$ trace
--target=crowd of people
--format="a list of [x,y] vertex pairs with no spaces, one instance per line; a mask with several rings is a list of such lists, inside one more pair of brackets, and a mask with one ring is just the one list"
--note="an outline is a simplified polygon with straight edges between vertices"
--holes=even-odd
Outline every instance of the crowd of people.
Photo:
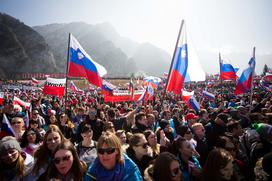
[[[190,108],[182,99],[180,95],[175,95],[170,93],[164,94],[164,89],[157,88],[152,101],[133,102],[103,103],[103,95],[97,90],[83,94],[75,93],[68,93],[68,99],[44,95],[39,91],[2,90],[5,96],[1,106],[0,121],[1,125],[0,138],[0,180],[16,181],[21,180],[32,181],[36,180],[89,181],[93,180],[104,181],[139,180],[154,181],[239,181],[254,180],[261,181],[272,180],[272,94],[255,83],[254,92],[234,96],[232,83],[224,83],[208,86],[204,83],[189,83],[184,87],[189,90],[195,90],[195,95],[200,104],[201,109],[197,111]],[[30,107],[19,106],[11,100],[14,96],[31,103]],[[215,94],[215,99],[206,99],[200,93],[205,89]],[[11,128],[12,132],[7,130]]]

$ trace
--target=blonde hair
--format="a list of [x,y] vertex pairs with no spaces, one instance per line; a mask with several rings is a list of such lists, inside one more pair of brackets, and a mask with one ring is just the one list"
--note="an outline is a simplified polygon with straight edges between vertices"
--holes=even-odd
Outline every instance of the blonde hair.
[[113,148],[115,148],[117,151],[118,152],[116,157],[116,161],[121,164],[124,164],[124,162],[122,146],[119,139],[114,133],[107,131],[103,133],[98,140],[97,146],[98,150],[100,148],[102,148],[103,144],[105,144],[110,147]]

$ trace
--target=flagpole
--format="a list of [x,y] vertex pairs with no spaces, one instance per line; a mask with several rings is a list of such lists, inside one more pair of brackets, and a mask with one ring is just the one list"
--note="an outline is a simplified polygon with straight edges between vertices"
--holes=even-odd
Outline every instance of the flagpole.
[[181,33],[184,23],[184,20],[182,20],[180,27],[178,36],[175,47],[174,52],[173,54],[171,63],[168,74],[167,81],[164,93],[164,96],[163,96],[165,99],[166,93],[167,89],[166,91],[169,81],[170,75],[174,60],[175,56],[175,52],[176,52],[178,46]]
[[68,43],[68,47],[67,60],[66,72],[66,76],[65,91],[65,100],[64,107],[65,105],[64,110],[66,109],[68,94],[67,96],[67,90],[68,76],[68,69],[69,65],[70,53],[70,45],[71,33],[69,33]]
[[221,76],[221,72],[222,74],[221,69],[221,55],[219,52],[219,59],[220,73],[219,75],[221,87],[221,94],[223,94],[223,82]]
[[[253,81],[255,73],[255,66],[252,73],[251,87],[250,96],[250,111],[253,109],[252,104],[253,99],[252,101],[253,98],[253,89],[254,89],[253,85]],[[252,56],[254,59],[255,62],[255,52],[256,48],[254,46],[253,49],[253,56]]]

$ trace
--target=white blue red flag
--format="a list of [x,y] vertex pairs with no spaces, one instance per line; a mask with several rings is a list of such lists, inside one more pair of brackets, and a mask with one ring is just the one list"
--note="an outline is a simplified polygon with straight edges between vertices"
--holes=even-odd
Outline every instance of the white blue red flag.
[[8,135],[15,136],[15,132],[12,127],[6,115],[7,114],[3,114],[2,127],[2,131],[5,131]]
[[183,27],[184,22],[183,20],[181,26],[180,30],[174,55],[173,56],[172,63],[170,69],[170,74],[168,78],[167,84],[166,91],[171,92],[172,92],[175,94],[181,94],[183,86],[183,85],[187,71],[188,65],[188,54],[187,41],[185,31],[182,27]]
[[215,95],[207,91],[203,91],[202,94],[203,92],[202,96],[208,99],[212,99],[210,100],[215,99]]
[[94,61],[93,60],[85,51],[79,43],[71,33],[70,36],[69,54],[68,65],[68,73],[67,73],[69,77],[85,77],[89,82],[90,83],[98,87],[102,88],[102,77],[107,74],[107,72],[105,68],[101,65]]
[[237,95],[245,93],[251,90],[252,86],[253,77],[255,69],[255,63],[256,65],[255,58],[255,47],[253,51],[253,56],[248,63],[249,67],[243,71],[239,79],[235,89],[234,94]]
[[221,56],[219,53],[219,57],[220,71],[220,79],[223,80],[236,80],[237,75],[236,74],[236,73],[239,69],[236,68],[236,70],[231,64],[225,63],[224,65],[222,58],[221,60]]
[[152,76],[147,76],[149,77],[144,77],[143,81],[142,85],[143,83],[143,86],[148,86],[150,83],[152,87],[155,88],[159,85],[159,83],[163,82],[162,81],[161,78]]
[[193,109],[197,112],[200,110],[200,106],[196,99],[195,99],[194,95],[194,91],[191,92],[185,91],[183,89],[182,94],[182,100],[185,101],[186,105],[187,103],[187,106]]

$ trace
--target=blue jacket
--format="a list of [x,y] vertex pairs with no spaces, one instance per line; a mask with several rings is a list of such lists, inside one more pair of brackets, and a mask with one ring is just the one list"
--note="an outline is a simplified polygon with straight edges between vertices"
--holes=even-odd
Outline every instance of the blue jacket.
[[86,174],[84,177],[84,181],[94,181],[92,180],[101,181],[141,181],[143,180],[140,172],[136,164],[125,154],[124,155],[124,164],[121,164],[117,163],[114,168],[115,169],[109,170],[105,169],[101,163],[100,162],[98,156],[95,160],[92,165],[90,165]]

